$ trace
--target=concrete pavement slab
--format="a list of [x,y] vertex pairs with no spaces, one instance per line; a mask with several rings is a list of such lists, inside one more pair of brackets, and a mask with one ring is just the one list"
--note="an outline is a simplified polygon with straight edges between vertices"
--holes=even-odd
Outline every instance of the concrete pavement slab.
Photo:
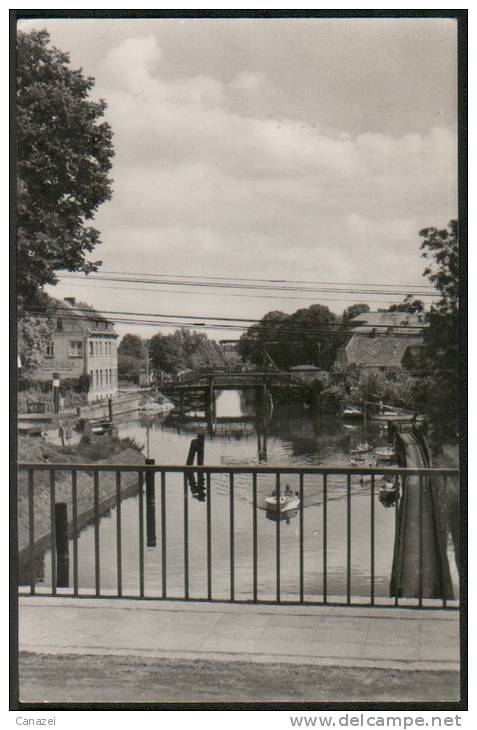
[[39,653],[44,652],[60,654],[97,652],[135,656],[183,656],[199,658],[217,657],[226,659],[262,662],[266,656],[277,662],[316,663],[344,666],[363,666],[428,668],[457,670],[459,666],[458,612],[450,611],[274,605],[257,605],[100,599],[95,600],[54,597],[26,597],[20,599],[20,650]]

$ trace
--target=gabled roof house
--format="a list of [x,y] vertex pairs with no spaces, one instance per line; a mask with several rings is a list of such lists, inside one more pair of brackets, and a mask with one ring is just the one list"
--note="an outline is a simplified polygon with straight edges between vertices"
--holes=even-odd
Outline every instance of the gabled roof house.
[[352,365],[369,366],[381,368],[413,368],[418,360],[423,347],[423,332],[426,325],[423,315],[400,312],[377,311],[363,313],[350,320],[351,336],[347,344],[339,349],[334,363],[344,368]]
[[89,385],[88,400],[92,401],[117,395],[118,385],[117,335],[112,322],[84,302],[78,302],[71,296],[63,300],[51,299],[54,324],[55,328],[51,339],[45,349],[43,361],[33,377],[39,381],[51,380],[54,373],[59,373],[60,381],[66,379],[77,379],[85,375],[89,376]]

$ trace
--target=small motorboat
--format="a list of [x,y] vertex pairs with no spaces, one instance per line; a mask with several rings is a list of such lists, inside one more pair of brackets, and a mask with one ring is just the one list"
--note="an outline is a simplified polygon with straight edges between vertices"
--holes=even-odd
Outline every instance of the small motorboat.
[[351,456],[355,456],[363,454],[368,454],[373,452],[373,446],[372,446],[366,441],[364,442],[359,442],[355,448],[351,450]]
[[374,451],[376,458],[381,461],[393,461],[396,457],[396,453],[395,449],[391,446],[384,446],[380,447],[376,447]]
[[398,482],[389,477],[384,477],[383,482],[378,491],[378,496],[380,501],[384,507],[392,507],[397,501],[399,494],[399,487]]
[[359,407],[352,405],[346,405],[342,412],[342,417],[346,419],[363,419],[364,417],[363,411]]
[[285,515],[290,512],[296,510],[300,507],[300,497],[289,490],[281,493],[279,499],[275,491],[271,495],[265,498],[266,510],[278,514]]
[[139,411],[151,415],[159,414],[167,412],[173,409],[174,407],[173,403],[167,399],[163,398],[162,400],[156,401],[149,399],[143,402],[139,407]]
[[376,466],[376,460],[372,454],[367,453],[363,454],[354,455],[350,457],[350,465],[353,467],[372,468]]
[[110,420],[106,419],[97,419],[99,420],[92,421],[90,425],[91,432],[95,435],[102,435],[111,432],[113,429],[113,424]]

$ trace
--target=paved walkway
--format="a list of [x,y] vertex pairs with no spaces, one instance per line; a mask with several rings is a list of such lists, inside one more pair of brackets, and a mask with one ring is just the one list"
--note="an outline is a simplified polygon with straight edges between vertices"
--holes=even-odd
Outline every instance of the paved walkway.
[[459,624],[457,611],[378,608],[220,604],[102,599],[37,597],[20,597],[19,622],[20,650],[42,654],[113,655],[152,658],[171,658],[284,663],[419,670],[459,671]]

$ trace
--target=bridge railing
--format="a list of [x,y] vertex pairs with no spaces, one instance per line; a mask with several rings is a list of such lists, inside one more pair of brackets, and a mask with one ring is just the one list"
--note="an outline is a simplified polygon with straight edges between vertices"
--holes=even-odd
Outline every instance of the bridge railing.
[[[256,465],[244,466],[114,465],[23,463],[19,466],[18,511],[21,592],[32,594],[198,600],[214,600],[380,606],[449,607],[457,605],[446,592],[430,587],[427,579],[429,523],[422,494],[442,495],[457,488],[457,469],[337,468]],[[398,537],[405,489],[417,490],[420,496],[413,550],[417,589],[412,595],[402,596],[398,585],[389,590]],[[383,569],[384,544],[389,553]],[[439,554],[437,562],[448,558]],[[391,507],[378,513],[381,506]]]

